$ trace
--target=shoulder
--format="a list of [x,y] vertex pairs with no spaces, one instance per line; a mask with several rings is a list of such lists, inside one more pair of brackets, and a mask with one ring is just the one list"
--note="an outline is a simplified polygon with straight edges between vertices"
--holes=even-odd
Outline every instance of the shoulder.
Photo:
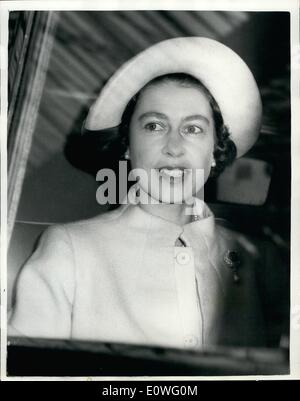
[[257,283],[263,293],[271,299],[281,299],[283,292],[287,292],[289,280],[289,267],[286,259],[278,247],[268,238],[249,235],[234,229],[231,225],[223,221],[217,221],[217,233],[218,240],[222,247],[224,255],[229,250],[237,251],[241,262],[241,269],[245,269],[252,272],[256,276]]
[[73,244],[73,241],[82,240],[103,234],[112,230],[116,231],[116,227],[119,223],[119,218],[124,212],[124,208],[120,207],[118,209],[106,212],[88,219],[86,219],[65,223],[59,223],[53,224],[46,228],[42,233],[37,244],[38,246],[36,251],[53,252],[54,248],[63,249],[72,248]]
[[62,293],[68,303],[72,303],[75,286],[75,266],[73,248],[68,234],[62,225],[54,225],[48,227],[43,233],[39,240],[36,248],[30,257],[22,267],[16,281],[16,295],[22,305],[30,302],[33,297],[38,301],[44,298],[45,294],[51,293],[53,296],[48,298],[54,300],[60,298]]
[[268,286],[269,290],[274,289],[274,292],[277,292],[276,287],[280,286],[280,282],[286,282],[288,279],[288,266],[282,254],[276,245],[270,240],[268,238],[255,236],[237,230],[226,222],[216,220],[216,236],[222,256],[222,262],[226,254],[231,251],[235,251],[240,262],[241,268],[256,276],[258,281],[262,287]]
[[277,264],[282,262],[282,257],[280,252],[277,246],[269,239],[263,236],[255,236],[241,231],[237,229],[227,221],[222,219],[216,219],[216,228],[217,235],[221,242],[225,244],[229,244],[236,247],[241,252],[256,259],[256,261],[260,261],[267,265]]
[[100,231],[109,227],[113,227],[114,225],[118,224],[120,218],[124,212],[124,210],[127,208],[122,206],[112,211],[108,211],[88,219],[81,220],[73,222],[53,225],[50,229],[50,232],[57,231],[63,231],[67,234],[74,234],[78,232]]
[[216,219],[216,231],[218,240],[221,245],[224,249],[232,250],[238,252],[240,256],[248,260],[252,260],[256,262],[262,257],[261,252],[262,245],[264,241],[261,239],[257,238],[235,229],[228,221],[221,219]]

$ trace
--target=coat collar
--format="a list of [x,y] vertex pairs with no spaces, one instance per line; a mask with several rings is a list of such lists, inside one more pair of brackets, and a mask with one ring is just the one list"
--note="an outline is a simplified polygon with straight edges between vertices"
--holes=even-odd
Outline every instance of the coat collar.
[[157,216],[155,216],[147,212],[140,207],[136,193],[138,187],[135,185],[129,189],[128,199],[128,203],[120,207],[121,218],[125,223],[127,227],[141,232],[141,234],[146,232],[147,238],[153,245],[160,246],[174,246],[176,240],[180,235],[184,239],[188,246],[199,247],[199,242],[204,243],[209,249],[214,241],[215,233],[215,219],[212,212],[205,202],[197,198],[194,198],[194,204],[190,211],[191,215],[191,222],[181,226]]

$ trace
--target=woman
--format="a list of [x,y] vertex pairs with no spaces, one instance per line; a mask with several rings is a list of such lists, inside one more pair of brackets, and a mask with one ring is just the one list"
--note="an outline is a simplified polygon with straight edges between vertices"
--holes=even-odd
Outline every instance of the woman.
[[92,107],[85,123],[85,133],[97,135],[114,135],[114,139],[106,147],[118,142],[126,160],[130,160],[138,181],[129,191],[128,202],[115,210],[88,220],[50,227],[42,236],[39,246],[22,271],[18,283],[16,304],[9,322],[9,334],[38,337],[80,339],[200,349],[212,345],[265,345],[268,328],[265,324],[256,273],[264,264],[263,256],[267,257],[267,247],[261,255],[257,247],[245,237],[219,224],[208,207],[197,195],[210,175],[217,174],[236,157],[242,156],[255,142],[259,133],[262,112],[260,97],[254,78],[245,63],[231,50],[218,42],[204,38],[177,38],[164,41],[147,49],[121,67],[109,81]]

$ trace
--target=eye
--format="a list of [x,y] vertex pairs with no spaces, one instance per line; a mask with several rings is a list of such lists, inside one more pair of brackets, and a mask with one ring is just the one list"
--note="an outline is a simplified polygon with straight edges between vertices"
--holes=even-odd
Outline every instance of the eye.
[[158,132],[164,130],[164,126],[160,123],[154,122],[151,122],[147,123],[144,127],[147,131],[154,132]]
[[203,128],[196,125],[189,125],[183,128],[183,133],[186,134],[200,134],[204,132],[204,130]]

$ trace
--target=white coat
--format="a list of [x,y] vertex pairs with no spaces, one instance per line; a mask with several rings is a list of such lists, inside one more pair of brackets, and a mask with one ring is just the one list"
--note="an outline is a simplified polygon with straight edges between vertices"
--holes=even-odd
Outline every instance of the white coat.
[[[9,335],[51,338],[90,340],[187,348],[201,348],[217,344],[249,346],[264,345],[266,332],[262,307],[257,285],[256,268],[260,264],[257,249],[244,237],[218,224],[208,207],[200,204],[196,207],[201,207],[201,218],[182,227],[146,213],[138,205],[130,204],[88,220],[52,226],[42,236],[39,246],[22,270],[18,281],[16,303],[9,322]],[[233,279],[233,273],[223,259],[228,250],[236,250],[242,259],[239,271],[240,283],[236,284]],[[178,236],[184,240],[186,247],[174,246]]]

